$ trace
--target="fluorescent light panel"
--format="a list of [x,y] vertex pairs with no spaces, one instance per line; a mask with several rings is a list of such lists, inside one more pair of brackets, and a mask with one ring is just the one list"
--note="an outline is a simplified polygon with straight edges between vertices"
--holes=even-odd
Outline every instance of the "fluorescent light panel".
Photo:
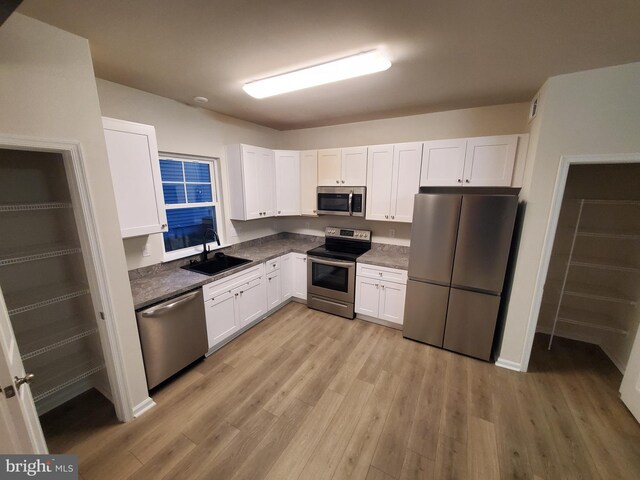
[[248,83],[243,86],[243,90],[250,95],[258,99],[338,81],[387,70],[391,66],[391,62],[378,51],[374,50],[326,63]]

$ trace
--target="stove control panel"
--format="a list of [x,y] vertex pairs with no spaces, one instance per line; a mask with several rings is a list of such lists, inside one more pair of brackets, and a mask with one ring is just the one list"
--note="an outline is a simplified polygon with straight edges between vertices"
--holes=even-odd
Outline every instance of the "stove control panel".
[[337,227],[325,227],[325,237],[348,239],[352,240],[371,241],[371,231],[345,228]]

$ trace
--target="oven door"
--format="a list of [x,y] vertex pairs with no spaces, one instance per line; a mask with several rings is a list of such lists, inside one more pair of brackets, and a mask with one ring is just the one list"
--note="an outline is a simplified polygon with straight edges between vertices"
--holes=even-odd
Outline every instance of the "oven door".
[[308,267],[307,278],[307,289],[308,293],[314,294],[324,297],[351,303],[354,303],[355,281],[355,262],[336,260],[309,256],[307,263]]

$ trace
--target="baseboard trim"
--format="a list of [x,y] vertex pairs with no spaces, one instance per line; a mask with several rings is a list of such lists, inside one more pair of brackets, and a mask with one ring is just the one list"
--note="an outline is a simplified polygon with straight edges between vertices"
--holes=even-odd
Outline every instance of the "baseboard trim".
[[605,354],[624,376],[626,370],[626,366],[624,364],[619,358],[612,354],[612,352],[607,348],[603,345],[598,345]]
[[398,324],[384,320],[378,318],[360,314],[356,314],[356,319],[358,319],[369,322],[381,325],[386,327],[393,328],[398,330],[402,330],[403,328],[402,324]]
[[499,357],[497,361],[495,363],[496,366],[514,371],[522,372],[522,368],[521,363],[509,360]]
[[152,397],[148,397],[143,401],[141,402],[133,408],[133,417],[136,418],[142,415],[152,408],[156,406],[156,403],[150,398]]

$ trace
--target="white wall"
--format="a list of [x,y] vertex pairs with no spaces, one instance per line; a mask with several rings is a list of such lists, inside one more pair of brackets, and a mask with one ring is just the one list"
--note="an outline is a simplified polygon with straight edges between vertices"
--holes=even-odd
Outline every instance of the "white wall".
[[[273,148],[278,148],[280,144],[280,132],[275,130],[199,108],[104,80],[96,79],[102,114],[106,116],[155,126],[159,151],[215,157],[221,159],[223,186],[223,193],[228,191],[228,179],[225,155],[225,145],[237,143],[244,143]],[[162,234],[157,234],[124,240],[128,268],[132,269],[161,262],[163,258]],[[247,222],[234,222],[226,221],[224,226],[227,243],[234,243],[276,233],[272,218]],[[142,255],[146,243],[150,255],[146,257]],[[225,218],[228,219],[228,205],[225,205]]]
[[512,293],[499,358],[515,367],[526,368],[530,345],[525,344],[530,321],[535,322],[539,314],[534,302],[534,291],[537,278],[542,269],[540,264],[544,239],[548,225],[553,192],[561,156],[573,154],[626,153],[640,152],[640,67],[640,63],[624,65],[553,77],[548,80],[541,91],[539,116],[532,127],[530,157],[527,164],[530,174],[525,173],[525,184],[522,194],[528,202],[524,222]]
[[88,42],[84,39],[19,14],[13,14],[0,29],[0,113],[0,133],[81,142],[92,203],[97,223],[100,244],[106,260],[107,279],[114,306],[113,319],[117,324],[122,346],[126,380],[135,405],[146,399],[148,395],[124,253],[118,225],[117,215],[100,116],[100,110]]

